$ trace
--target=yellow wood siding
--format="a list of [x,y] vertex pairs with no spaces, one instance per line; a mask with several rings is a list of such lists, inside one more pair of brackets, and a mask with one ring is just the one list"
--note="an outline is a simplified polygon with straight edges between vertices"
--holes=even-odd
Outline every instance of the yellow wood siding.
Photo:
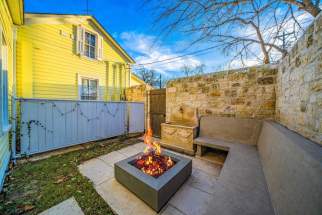
[[8,81],[9,101],[11,100],[12,92],[14,83],[13,82],[14,77],[13,76],[13,33],[14,27],[11,16],[9,12],[8,7],[5,2],[4,0],[1,0],[0,12],[1,16],[1,20],[0,20],[4,39],[7,46],[7,54],[8,62],[7,60],[8,70]]
[[[3,39],[6,45],[7,54],[7,63],[6,61],[8,76],[8,96],[9,102],[8,100],[9,119],[11,115],[11,102],[13,91],[15,87],[14,78],[14,41],[14,35],[15,27],[13,23],[12,15],[7,4],[7,1],[3,0],[0,0],[0,24],[2,29],[2,33]],[[0,135],[0,185],[1,187],[4,177],[4,173],[8,164],[10,156],[9,143],[9,132],[5,132]],[[19,4],[18,1],[11,0],[9,4]],[[21,16],[21,14],[14,14],[17,16]],[[12,12],[16,9],[12,8],[11,11]]]
[[[76,31],[77,25],[72,23],[64,23],[60,24],[50,23],[44,23],[26,24],[18,29],[17,58],[17,88],[18,96],[22,97],[37,98],[77,99],[79,99],[79,89],[78,85],[79,77],[85,77],[94,78],[99,80],[99,99],[104,100],[109,100],[112,98],[117,101],[120,97],[119,95],[111,95],[112,75],[109,71],[112,71],[113,64],[125,66],[127,62],[125,58],[121,53],[95,26],[89,19],[82,22],[82,26],[91,31],[96,32],[104,37],[103,46],[103,61],[90,59],[84,56],[80,56],[76,54]],[[121,87],[118,82],[117,88],[128,87],[124,81]],[[115,77],[119,80],[120,76],[120,69]]]

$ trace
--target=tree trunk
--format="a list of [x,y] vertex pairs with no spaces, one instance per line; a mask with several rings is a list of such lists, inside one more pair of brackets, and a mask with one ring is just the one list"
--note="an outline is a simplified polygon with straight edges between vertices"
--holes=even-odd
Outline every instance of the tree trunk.
[[321,11],[319,5],[315,5],[311,0],[303,0],[303,2],[302,2],[295,0],[284,0],[284,2],[297,6],[300,10],[303,10],[309,13],[313,16],[316,17]]
[[269,53],[266,48],[264,40],[260,31],[259,27],[252,22],[251,23],[251,24],[255,30],[259,41],[260,43],[261,50],[264,55],[263,63],[265,64],[269,64],[270,62]]
[[269,56],[265,56],[264,59],[263,63],[265,64],[269,64],[270,62]]
[[319,15],[318,14],[322,11],[321,10],[320,8],[315,6],[311,4],[309,5],[308,6],[304,8],[304,10],[311,14],[311,15],[315,17]]

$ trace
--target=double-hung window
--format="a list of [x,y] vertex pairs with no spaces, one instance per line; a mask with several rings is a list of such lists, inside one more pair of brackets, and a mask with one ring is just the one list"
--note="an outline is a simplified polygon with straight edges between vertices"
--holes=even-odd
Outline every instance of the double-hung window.
[[88,58],[96,59],[97,40],[96,35],[86,31],[85,34],[84,52],[85,56],[90,57]]
[[2,133],[8,131],[9,127],[8,101],[8,73],[7,69],[8,67],[7,63],[8,59],[7,54],[7,49],[6,42],[2,33],[1,28],[0,30],[0,58],[0,102],[1,100],[0,109],[0,133]]
[[85,56],[91,59],[102,60],[103,60],[103,37],[97,32],[88,29],[81,25],[79,25],[78,27],[77,25],[76,45],[76,53],[81,56]]
[[97,100],[98,98],[98,80],[96,79],[82,78],[81,81],[81,100]]

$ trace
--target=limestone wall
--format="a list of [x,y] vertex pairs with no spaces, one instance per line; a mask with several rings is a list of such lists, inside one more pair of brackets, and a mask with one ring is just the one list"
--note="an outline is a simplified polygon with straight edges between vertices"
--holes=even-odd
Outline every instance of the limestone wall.
[[277,85],[276,118],[279,122],[287,127],[316,142],[322,144],[322,15],[320,14],[309,28],[306,33],[296,44],[287,56],[282,61],[279,66],[277,77]]
[[136,85],[131,87],[130,87],[125,90],[126,101],[141,102],[146,102],[147,91],[153,88],[148,85]]
[[144,102],[145,106],[145,127],[147,127],[148,119],[148,114],[149,110],[148,105],[148,101],[147,97],[148,97],[149,90],[153,89],[152,88],[150,85],[144,84],[146,85],[137,85],[130,87],[125,90],[126,101],[139,102]]
[[170,121],[172,115],[179,111],[182,111],[182,106],[186,107],[197,108],[198,116],[209,115],[225,116],[245,118],[270,119],[274,118],[275,112],[275,90],[277,67],[272,65],[246,68],[241,70],[235,70],[213,73],[205,75],[179,79],[174,80],[169,82],[167,86],[166,105],[167,112],[165,120]]

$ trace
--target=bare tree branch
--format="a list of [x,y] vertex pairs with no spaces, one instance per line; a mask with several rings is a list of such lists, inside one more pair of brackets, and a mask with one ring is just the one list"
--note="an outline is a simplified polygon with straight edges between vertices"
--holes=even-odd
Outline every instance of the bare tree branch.
[[312,2],[314,1],[308,0],[299,1],[293,0],[284,0],[284,2],[289,3],[289,4],[297,6],[300,10],[303,10],[309,13],[313,16],[316,17],[321,11],[320,7],[319,6],[319,0],[314,3]]
[[[223,52],[227,53],[236,52],[244,62],[245,57],[251,56],[246,52],[249,51],[254,58],[254,50],[250,51],[251,48],[258,47],[260,51],[257,55],[262,57],[262,62],[269,63],[278,52],[282,56],[287,53],[285,44],[293,39],[287,38],[288,41],[280,41],[280,34],[288,33],[293,38],[297,38],[297,36],[303,29],[302,25],[293,11],[295,7],[308,12],[314,17],[317,13],[321,11],[319,7],[319,0],[300,0],[268,0],[264,1],[260,0],[229,0],[231,1],[218,0],[145,0],[149,2],[156,1],[155,8],[157,16],[155,24],[159,26],[163,35],[167,35],[174,31],[179,31],[192,38],[191,46],[204,42],[208,43],[212,42],[220,44]],[[294,23],[293,28],[290,23]]]

